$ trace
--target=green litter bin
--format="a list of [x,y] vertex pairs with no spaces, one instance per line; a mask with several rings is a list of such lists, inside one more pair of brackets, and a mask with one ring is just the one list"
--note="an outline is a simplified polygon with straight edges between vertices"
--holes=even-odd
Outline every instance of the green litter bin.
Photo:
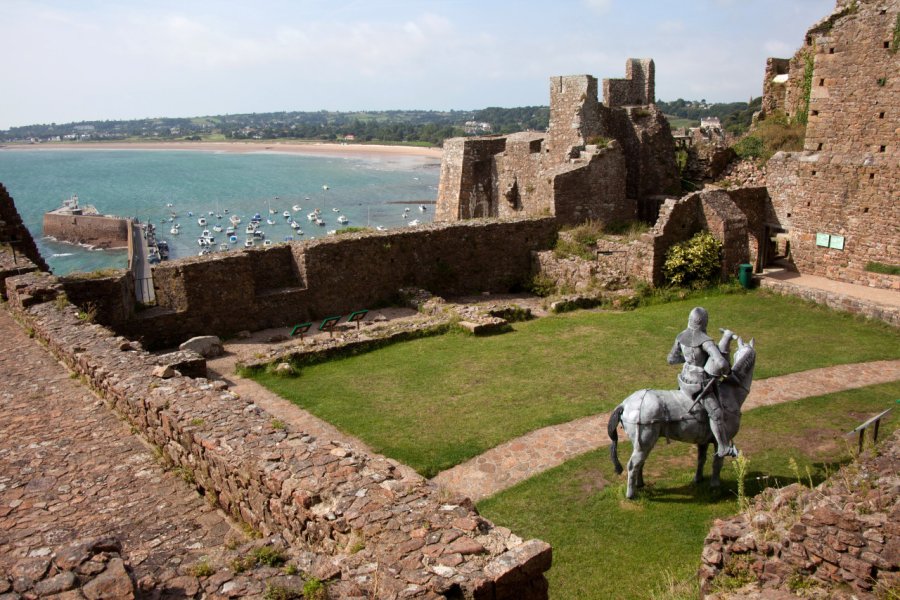
[[741,285],[746,289],[750,289],[752,284],[752,274],[753,268],[751,264],[740,264],[739,267],[738,278]]

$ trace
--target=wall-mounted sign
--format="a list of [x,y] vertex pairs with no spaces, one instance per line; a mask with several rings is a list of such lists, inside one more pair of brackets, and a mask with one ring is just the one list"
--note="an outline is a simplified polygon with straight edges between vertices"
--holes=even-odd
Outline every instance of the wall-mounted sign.
[[822,247],[829,247],[830,241],[830,235],[826,233],[816,233],[816,245]]
[[829,247],[833,249],[844,250],[844,236],[830,235],[830,242]]

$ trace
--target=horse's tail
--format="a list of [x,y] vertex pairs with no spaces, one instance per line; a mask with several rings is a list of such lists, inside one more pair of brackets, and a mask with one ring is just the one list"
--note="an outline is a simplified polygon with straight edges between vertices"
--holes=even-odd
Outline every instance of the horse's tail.
[[608,425],[608,435],[611,440],[610,451],[610,456],[616,472],[617,474],[621,474],[623,472],[623,468],[618,458],[617,453],[618,434],[617,429],[622,414],[624,410],[624,405],[620,405],[611,413]]

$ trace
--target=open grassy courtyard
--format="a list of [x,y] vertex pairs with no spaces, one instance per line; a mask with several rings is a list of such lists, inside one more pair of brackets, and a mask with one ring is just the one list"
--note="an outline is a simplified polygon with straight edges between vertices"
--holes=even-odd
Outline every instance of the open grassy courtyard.
[[[624,500],[624,476],[615,475],[606,448],[589,453],[535,477],[478,504],[482,515],[511,529],[524,538],[537,537],[553,545],[554,561],[548,576],[553,600],[649,599],[684,600],[698,597],[699,589],[695,583],[703,541],[713,519],[737,513],[737,483],[732,459],[727,459],[723,472],[723,488],[714,493],[704,484],[695,487],[691,482],[695,463],[695,446],[661,442],[650,456],[645,471],[648,487],[637,501]],[[739,445],[750,463],[746,481],[748,497],[769,486],[784,486],[797,481],[818,484],[850,459],[856,439],[847,442],[843,435],[867,417],[893,405],[900,396],[900,382],[821,396],[745,412],[742,422]],[[889,436],[900,424],[897,417],[884,421],[880,440]],[[623,462],[632,451],[628,443],[620,445],[619,454]],[[676,581],[674,593],[667,584]]]
[[398,344],[369,353],[302,368],[299,377],[281,378],[261,371],[254,377],[275,392],[369,444],[376,451],[404,462],[428,477],[534,429],[610,410],[632,391],[645,387],[673,389],[678,368],[666,365],[666,356],[677,333],[684,328],[691,307],[703,304],[710,312],[710,333],[716,338],[717,328],[726,326],[746,337],[755,337],[759,355],[755,375],[757,379],[838,364],[900,358],[900,332],[883,324],[868,322],[793,299],[758,291],[744,294],[714,295],[624,312],[578,311],[515,324],[512,333],[484,338],[455,333]]

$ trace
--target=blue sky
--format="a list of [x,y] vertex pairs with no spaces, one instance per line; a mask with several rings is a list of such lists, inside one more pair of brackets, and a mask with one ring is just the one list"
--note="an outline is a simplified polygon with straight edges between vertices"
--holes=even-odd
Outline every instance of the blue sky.
[[485,0],[208,0],[0,0],[0,82],[0,129],[33,123],[294,110],[472,109],[493,106],[547,105],[550,76],[586,73],[599,77],[622,77],[627,57],[652,57],[656,61],[657,97],[733,101],[759,95],[766,56],[790,56],[800,44],[808,27],[831,11],[835,0],[523,0],[517,1]]

